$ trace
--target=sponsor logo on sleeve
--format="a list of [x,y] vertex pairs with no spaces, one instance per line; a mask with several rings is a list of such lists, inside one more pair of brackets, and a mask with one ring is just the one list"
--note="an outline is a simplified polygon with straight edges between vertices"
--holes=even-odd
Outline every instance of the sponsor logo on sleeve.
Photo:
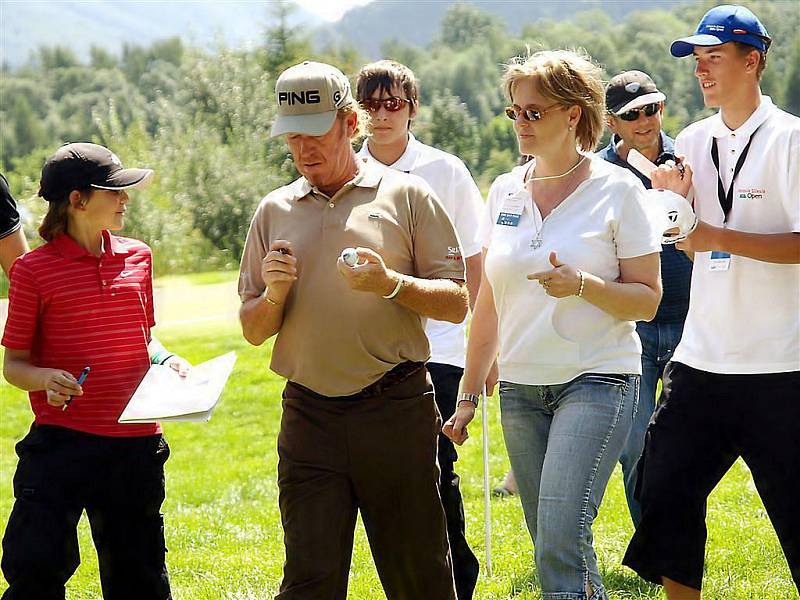
[[462,255],[460,247],[456,246],[448,246],[448,252],[446,256],[446,260],[462,261]]

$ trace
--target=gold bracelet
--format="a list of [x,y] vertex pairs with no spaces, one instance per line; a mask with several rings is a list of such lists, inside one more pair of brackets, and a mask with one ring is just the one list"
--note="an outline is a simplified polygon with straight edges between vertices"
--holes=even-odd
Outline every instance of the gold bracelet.
[[277,301],[268,297],[268,289],[266,289],[263,296],[262,296],[264,301],[271,305],[275,306],[280,305],[283,303],[278,301]]
[[582,296],[584,289],[585,279],[583,271],[579,270],[578,269],[578,273],[580,278],[580,282],[579,289],[577,293],[577,297],[582,297]]

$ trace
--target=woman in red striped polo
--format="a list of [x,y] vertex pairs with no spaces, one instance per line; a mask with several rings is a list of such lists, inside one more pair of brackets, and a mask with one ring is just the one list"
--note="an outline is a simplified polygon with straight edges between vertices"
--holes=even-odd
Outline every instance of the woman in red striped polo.
[[183,359],[167,352],[149,333],[154,325],[151,250],[145,243],[111,234],[122,228],[128,199],[127,189],[147,186],[154,172],[148,169],[126,169],[110,150],[95,144],[77,143],[64,145],[44,164],[39,193],[50,205],[38,232],[47,243],[18,259],[12,267],[8,318],[1,344],[6,347],[3,369],[7,381],[28,392],[35,420],[28,434],[16,446],[19,461],[14,478],[15,503],[3,539],[2,571],[9,584],[2,600],[64,600],[66,583],[80,562],[76,529],[82,510],[86,510],[97,552],[104,599],[166,600],[172,598],[165,563],[164,525],[160,509],[165,494],[163,465],[170,453],[159,424],[118,424],[117,419],[152,363],[167,364],[185,373],[190,366]]

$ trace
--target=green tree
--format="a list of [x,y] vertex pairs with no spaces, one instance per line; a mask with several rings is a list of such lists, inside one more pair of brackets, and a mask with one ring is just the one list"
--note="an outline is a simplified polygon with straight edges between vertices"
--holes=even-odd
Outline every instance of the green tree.
[[498,36],[502,34],[504,28],[501,21],[473,6],[466,4],[455,4],[445,14],[441,23],[441,43],[455,50],[461,50],[481,44],[493,43]]
[[307,40],[300,36],[297,29],[290,26],[288,20],[290,16],[297,8],[294,4],[285,0],[275,0],[271,5],[271,16],[274,24],[265,31],[264,57],[264,66],[267,72],[277,76],[281,71],[294,64],[300,59],[309,57],[311,53],[311,47]]
[[470,114],[466,105],[448,90],[436,92],[428,105],[421,107],[415,130],[423,142],[458,156],[472,169],[476,168],[479,154],[480,137],[476,119]]
[[800,39],[795,41],[791,54],[792,58],[788,63],[791,65],[786,77],[785,90],[784,94],[786,110],[795,115],[800,116]]
[[118,60],[112,53],[105,49],[95,45],[92,45],[90,49],[90,65],[94,68],[98,68],[107,69],[116,68],[118,64]]

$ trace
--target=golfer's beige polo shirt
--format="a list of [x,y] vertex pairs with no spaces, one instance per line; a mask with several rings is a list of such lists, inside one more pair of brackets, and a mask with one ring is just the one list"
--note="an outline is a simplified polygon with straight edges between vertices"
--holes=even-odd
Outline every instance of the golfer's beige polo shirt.
[[330,199],[302,178],[265,196],[256,210],[248,235],[240,269],[239,292],[242,301],[261,295],[266,287],[261,276],[261,263],[274,239],[290,240],[298,263],[298,276],[285,303],[283,322],[275,342],[270,366],[276,373],[326,396],[350,395],[359,391],[403,361],[426,361],[430,354],[422,318],[413,311],[373,293],[353,291],[337,269],[337,260],[343,248],[363,246],[377,251],[391,270],[421,278],[446,278],[464,280],[465,274],[457,237],[447,213],[422,180],[372,164],[362,164],[359,174]]

